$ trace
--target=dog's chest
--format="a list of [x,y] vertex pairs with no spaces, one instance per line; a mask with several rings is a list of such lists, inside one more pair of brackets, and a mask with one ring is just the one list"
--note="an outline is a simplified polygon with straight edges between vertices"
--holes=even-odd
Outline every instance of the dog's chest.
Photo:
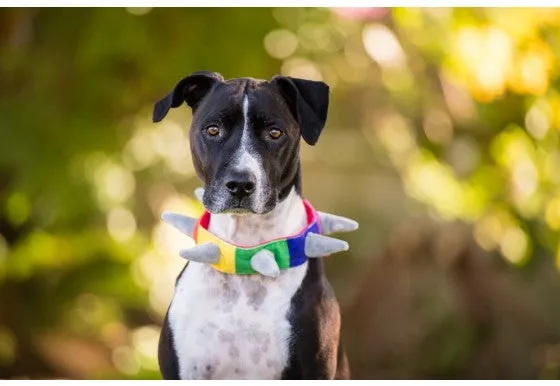
[[307,269],[307,264],[282,272],[278,278],[273,279],[257,275],[229,275],[220,273],[207,265],[191,262],[179,279],[169,313],[169,324],[173,334],[174,345],[179,365],[179,374],[182,379],[279,379],[288,362],[291,328],[288,318],[292,298],[301,284]]

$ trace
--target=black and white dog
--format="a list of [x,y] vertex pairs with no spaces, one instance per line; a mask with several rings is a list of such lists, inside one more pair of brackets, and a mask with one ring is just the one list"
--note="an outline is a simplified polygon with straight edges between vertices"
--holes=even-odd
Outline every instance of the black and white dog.
[[[243,246],[250,246],[297,233],[306,226],[306,215],[301,195],[301,172],[299,156],[300,135],[310,146],[316,143],[326,121],[329,101],[329,87],[321,82],[278,76],[269,81],[241,78],[225,81],[220,74],[200,70],[181,80],[167,97],[156,103],[153,118],[155,123],[161,121],[171,108],[179,107],[185,102],[192,108],[193,114],[190,132],[190,143],[195,170],[205,185],[203,204],[212,215],[208,230],[227,242]],[[177,278],[175,294],[167,313],[160,337],[159,352],[160,368],[164,379],[345,379],[349,377],[348,364],[339,338],[341,321],[338,303],[324,272],[321,259],[310,259],[307,263],[281,272],[276,278],[257,275],[226,275],[205,264],[190,262]]]

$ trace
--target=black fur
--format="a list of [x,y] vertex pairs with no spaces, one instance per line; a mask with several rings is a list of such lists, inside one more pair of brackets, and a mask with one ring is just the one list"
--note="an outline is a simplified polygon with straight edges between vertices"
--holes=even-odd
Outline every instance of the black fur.
[[315,145],[325,125],[328,111],[329,100],[329,88],[325,83],[280,76],[273,77],[272,83],[277,85],[288,102],[291,111],[301,128],[305,128],[301,133],[306,142],[311,145]]
[[[174,341],[173,334],[168,322],[168,318],[169,306],[165,316],[160,334],[158,349],[158,362],[163,379],[170,380],[179,380],[179,374],[178,359],[174,347]],[[176,280],[176,286],[188,266],[188,261],[179,274]]]
[[[193,74],[181,80],[167,97],[155,104],[153,122],[161,121],[171,108],[179,107],[184,101],[193,109],[190,137],[193,164],[198,175],[205,184],[204,205],[211,212],[217,213],[232,210],[257,211],[250,197],[229,197],[227,202],[216,200],[218,196],[224,197],[224,187],[231,174],[230,162],[239,147],[244,125],[243,98],[247,95],[250,105],[249,113],[251,149],[260,157],[267,180],[265,188],[267,194],[265,208],[260,213],[267,213],[294,188],[301,193],[301,170],[299,158],[299,144],[301,136],[310,145],[316,144],[326,122],[329,98],[329,87],[322,82],[278,76],[269,81],[242,78],[225,81],[220,74],[203,71]],[[311,259],[303,283],[292,299],[289,319],[292,329],[289,364],[282,374],[282,379],[347,379],[349,375],[348,364],[339,338],[340,330],[340,311],[335,295],[325,275],[321,259]],[[160,368],[165,379],[176,379],[178,375],[177,359],[173,345],[173,337],[166,317],[160,338],[159,355]],[[284,135],[279,139],[271,139],[268,135],[270,128],[283,129]],[[216,136],[209,136],[206,130],[209,126],[219,126],[220,134]]]
[[157,102],[154,107],[153,118],[154,123],[161,121],[167,114],[170,108],[175,108],[181,106],[185,101],[194,110],[197,106],[199,102],[209,91],[216,83],[223,81],[223,77],[219,74],[205,71],[198,71],[180,80],[171,93],[170,93],[163,99]]
[[[196,172],[205,184],[204,205],[210,212],[241,211],[265,213],[273,209],[278,201],[284,198],[293,185],[300,192],[299,138],[303,137],[309,144],[316,144],[326,121],[329,98],[329,87],[322,82],[278,76],[269,81],[241,78],[224,81],[222,75],[201,70],[179,81],[171,93],[155,104],[153,120],[157,123],[165,117],[170,108],[178,107],[185,101],[193,110],[190,138],[193,161]],[[228,202],[216,202],[216,197],[224,194],[225,184],[231,177],[231,170],[228,166],[239,147],[244,123],[242,107],[245,95],[249,98],[250,107],[249,114],[251,125],[251,145],[262,161],[267,179],[265,188],[267,195],[264,208],[257,210],[250,197],[229,197]],[[279,139],[273,141],[266,135],[271,128],[279,128],[286,134]],[[210,126],[220,127],[221,134],[215,137],[210,136],[204,131]]]
[[173,334],[168,322],[168,314],[166,314],[160,335],[158,350],[158,360],[159,366],[163,379],[170,380],[179,380],[179,374],[178,359],[173,344]]
[[289,318],[292,329],[292,340],[290,344],[290,358],[289,365],[282,374],[282,379],[348,379],[349,375],[348,364],[340,342],[340,311],[334,292],[324,273],[321,259],[310,259],[309,267],[301,286],[291,300],[291,312]]

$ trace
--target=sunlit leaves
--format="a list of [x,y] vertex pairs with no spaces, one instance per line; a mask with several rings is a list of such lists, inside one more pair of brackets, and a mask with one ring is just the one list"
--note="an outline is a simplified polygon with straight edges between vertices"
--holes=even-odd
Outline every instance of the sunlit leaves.
[[510,37],[503,31],[493,26],[479,28],[471,26],[466,26],[458,29],[453,44],[453,54],[449,59],[453,64],[459,80],[464,84],[468,86],[471,92],[476,99],[487,102],[503,94],[506,86],[508,67],[512,61],[512,42]]
[[425,202],[434,207],[443,218],[450,219],[461,217],[465,211],[464,206],[465,199],[463,190],[460,184],[454,177],[452,169],[448,166],[439,162],[428,151],[422,151],[416,159],[411,160],[403,177],[408,193],[415,198]]
[[[459,26],[456,30],[452,48],[454,53],[448,59],[458,80],[469,88],[475,98],[482,102],[489,102],[503,95],[506,89],[522,94],[541,95],[547,91],[552,73],[554,56],[552,50],[549,45],[540,39],[537,33],[539,26],[537,10],[522,10],[489,11],[497,20],[497,24]],[[517,12],[524,12],[524,16],[520,18],[508,18],[504,15]]]
[[[370,82],[371,94],[385,92],[385,102],[392,108],[373,106],[362,114],[372,117],[361,131],[377,153],[380,144],[400,174],[409,195],[433,208],[440,217],[450,220],[460,219],[473,223],[477,242],[486,249],[497,249],[510,263],[523,264],[531,255],[533,241],[527,232],[532,222],[545,225],[546,239],[558,240],[556,232],[559,226],[558,197],[560,186],[560,138],[557,131],[560,126],[560,99],[555,87],[557,70],[553,52],[557,49],[557,10],[547,9],[428,9],[399,8],[391,10],[391,20],[384,19],[363,21],[349,16],[339,25],[351,32],[359,25],[363,31],[360,37],[347,32],[346,47],[354,47],[357,40],[361,38],[365,54],[376,66],[361,66],[360,51],[355,48],[346,52],[347,67],[361,68],[347,77],[340,75],[340,84]],[[436,83],[431,78],[428,68],[437,73]]]
[[517,93],[539,95],[544,94],[548,89],[555,56],[549,46],[545,43],[541,41],[535,41],[530,43],[526,49],[517,53],[517,57],[514,58],[508,81],[511,90]]

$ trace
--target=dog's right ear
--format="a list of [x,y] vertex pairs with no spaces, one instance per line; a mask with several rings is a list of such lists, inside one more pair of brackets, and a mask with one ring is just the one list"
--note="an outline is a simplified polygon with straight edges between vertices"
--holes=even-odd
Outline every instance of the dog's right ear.
[[300,127],[302,138],[310,145],[315,145],[323,129],[326,122],[329,102],[329,86],[323,82],[282,76],[276,76],[272,78],[271,82],[277,85],[288,103],[289,107],[298,123]]
[[194,110],[198,104],[204,97],[216,84],[224,81],[224,78],[218,73],[206,71],[197,71],[179,81],[172,91],[164,98],[159,101],[154,105],[153,118],[154,123],[161,121],[167,114],[170,108],[174,108],[179,107],[184,101]]

